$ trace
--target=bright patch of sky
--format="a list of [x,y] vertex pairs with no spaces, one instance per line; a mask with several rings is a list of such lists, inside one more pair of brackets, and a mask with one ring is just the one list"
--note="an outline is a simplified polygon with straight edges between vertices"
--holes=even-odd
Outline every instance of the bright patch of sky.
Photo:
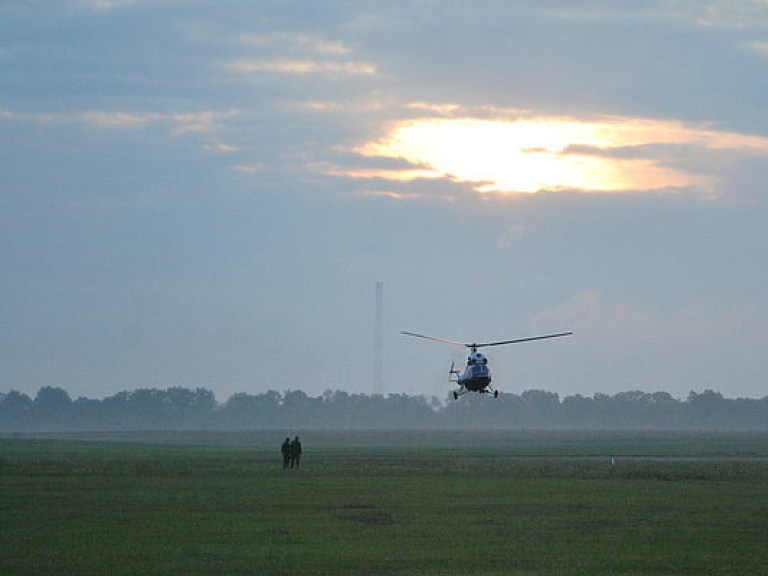
[[[672,189],[694,187],[704,190],[713,186],[704,175],[664,165],[669,146],[686,146],[708,149],[730,149],[768,156],[768,138],[691,128],[677,122],[619,118],[585,121],[556,118],[493,120],[461,117],[445,119],[422,119],[397,122],[383,139],[365,144],[357,150],[362,156],[400,158],[411,163],[431,167],[433,174],[472,183],[478,192],[534,193],[543,191],[574,190],[593,192],[613,192]],[[423,171],[405,170],[389,177],[396,179],[423,177]],[[386,174],[378,172],[378,176],[386,178]],[[349,175],[361,175],[353,171]]]

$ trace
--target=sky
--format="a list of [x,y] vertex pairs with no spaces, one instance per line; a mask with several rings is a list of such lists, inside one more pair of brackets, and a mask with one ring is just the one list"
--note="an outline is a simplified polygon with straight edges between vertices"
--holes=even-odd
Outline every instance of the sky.
[[6,0],[0,4],[0,392],[18,390],[33,396],[41,386],[60,386],[76,397],[101,398],[140,387],[206,387],[222,402],[234,393],[297,390],[318,396],[328,389],[371,394],[373,384],[376,282],[384,286],[383,345],[384,392],[448,397],[450,363],[463,364],[465,349],[399,334],[404,330],[465,342],[504,340],[570,330],[574,336],[488,349],[495,386],[505,393],[539,388],[564,395],[667,390],[677,398],[712,388],[728,397],[768,397],[768,260],[768,0],[550,1],[422,1],[62,0],[55,2]]

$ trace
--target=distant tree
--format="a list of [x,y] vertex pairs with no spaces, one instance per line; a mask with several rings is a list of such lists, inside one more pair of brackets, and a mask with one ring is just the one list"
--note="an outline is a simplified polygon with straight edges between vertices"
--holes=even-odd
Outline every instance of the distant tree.
[[307,394],[300,390],[289,390],[284,393],[282,400],[281,411],[280,411],[284,426],[293,428],[297,427],[318,426],[322,427],[323,420],[322,413],[322,398],[311,398]]
[[600,420],[596,407],[596,403],[593,399],[577,394],[572,396],[568,396],[563,399],[561,413],[564,426],[571,428],[581,428],[590,429],[603,427]]
[[690,427],[708,429],[722,427],[730,427],[727,422],[729,419],[727,414],[728,410],[726,403],[722,394],[708,389],[699,394],[693,391],[690,392],[687,401],[687,415],[686,422]]
[[172,387],[161,393],[162,401],[171,420],[180,425],[190,425],[203,422],[211,415],[216,405],[215,397],[212,391],[199,387],[192,390],[177,386]]
[[[392,427],[401,428],[426,428],[431,427],[434,421],[434,412],[430,406],[428,398],[424,395],[412,396],[404,394],[390,394],[387,399],[388,410],[381,410],[382,415],[386,413],[388,417],[378,419],[377,427],[386,426],[387,421],[391,422]],[[376,414],[370,414],[371,420]]]
[[538,427],[543,427],[556,426],[560,418],[560,407],[559,394],[542,390],[526,390],[521,395],[521,401],[525,411],[526,420],[533,426]]
[[231,396],[216,413],[215,423],[222,428],[280,428],[280,404],[283,396],[277,391],[271,390],[258,395],[252,395],[245,393],[237,393]]
[[92,430],[96,430],[104,428],[104,420],[102,410],[102,401],[95,399],[90,399],[82,396],[77,398],[72,402],[71,411],[73,424],[82,429],[84,428]]
[[131,425],[130,419],[130,415],[128,411],[129,391],[121,391],[116,394],[104,398],[101,402],[101,412],[103,419],[103,427],[106,429],[131,429],[135,427]]
[[681,425],[681,402],[668,393],[660,392],[655,392],[650,395],[650,405],[649,410],[653,418],[649,427],[656,429],[678,429]]
[[191,428],[202,428],[210,426],[217,406],[213,392],[203,388],[190,389],[176,386],[165,389],[141,388],[130,391],[124,391],[104,399],[99,412],[105,427],[112,429]]
[[133,424],[134,427],[149,428],[169,428],[172,421],[171,417],[173,410],[163,391],[151,388],[139,388],[129,393],[128,397],[128,401],[125,408],[129,419]]
[[6,394],[0,395],[0,429],[8,431],[20,431],[28,429],[31,424],[31,417],[33,406],[33,401],[29,396],[16,390],[11,390]]
[[33,403],[33,415],[36,429],[53,430],[62,428],[67,429],[73,426],[71,408],[72,401],[68,393],[60,387],[44,386],[39,389]]

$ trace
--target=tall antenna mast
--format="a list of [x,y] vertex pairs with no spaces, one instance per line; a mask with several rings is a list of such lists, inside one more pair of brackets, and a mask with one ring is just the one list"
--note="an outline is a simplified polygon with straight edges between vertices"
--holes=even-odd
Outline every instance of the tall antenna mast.
[[383,378],[383,282],[380,281],[376,283],[375,296],[375,317],[374,340],[373,394],[383,394],[384,385]]

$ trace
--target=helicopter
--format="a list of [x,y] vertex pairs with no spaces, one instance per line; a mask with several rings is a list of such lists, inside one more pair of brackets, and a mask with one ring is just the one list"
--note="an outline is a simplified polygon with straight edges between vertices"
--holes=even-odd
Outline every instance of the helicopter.
[[465,369],[462,371],[456,370],[453,362],[449,371],[449,381],[458,385],[459,389],[453,391],[453,398],[457,399],[467,392],[492,393],[494,398],[498,398],[498,390],[494,390],[491,386],[491,376],[486,356],[478,352],[479,348],[495,346],[561,337],[572,335],[574,332],[567,332],[529,337],[510,340],[482,343],[465,343],[455,340],[440,338],[401,330],[401,334],[469,348],[470,352]]

